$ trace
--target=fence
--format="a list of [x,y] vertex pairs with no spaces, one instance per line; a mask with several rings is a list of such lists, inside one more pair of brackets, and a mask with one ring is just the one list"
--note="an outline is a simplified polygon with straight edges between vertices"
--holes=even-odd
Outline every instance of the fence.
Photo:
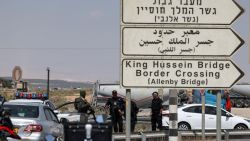
[[[168,131],[166,130],[167,131],[153,132],[147,132],[143,133],[143,132],[131,134],[131,140],[134,141],[167,141],[168,139]],[[234,139],[250,139],[250,130],[223,130],[221,134],[222,136],[222,140],[226,141],[230,141]],[[191,130],[189,131],[179,131],[178,134],[178,141],[185,141],[198,140],[202,140],[202,134],[201,130]],[[216,140],[216,136],[217,134],[215,130],[209,130],[211,131],[206,131],[205,136],[206,136],[206,140]],[[121,141],[126,139],[126,135],[124,134],[113,134],[112,137],[112,141]]]

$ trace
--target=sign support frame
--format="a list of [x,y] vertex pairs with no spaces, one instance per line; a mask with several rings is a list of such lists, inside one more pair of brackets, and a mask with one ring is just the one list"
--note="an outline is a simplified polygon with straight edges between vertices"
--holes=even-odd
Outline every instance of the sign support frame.
[[131,140],[131,136],[130,138],[131,134],[131,89],[126,89],[126,141],[130,141]]
[[216,98],[217,96],[216,105],[216,111],[217,109],[216,114],[216,141],[221,141],[221,92],[218,92]]

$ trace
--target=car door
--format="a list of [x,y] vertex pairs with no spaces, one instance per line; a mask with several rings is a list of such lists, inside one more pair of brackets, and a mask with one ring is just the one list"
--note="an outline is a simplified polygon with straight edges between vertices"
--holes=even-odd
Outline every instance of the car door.
[[[233,118],[233,116],[226,116],[227,112],[226,111],[222,109],[221,112],[221,125],[222,129],[233,129],[233,124],[232,126],[233,121],[231,120],[235,120]],[[227,114],[232,115],[230,113]]]
[[47,124],[48,122],[47,127],[49,128],[48,130],[48,134],[58,137],[63,137],[63,133],[64,133],[63,129],[63,125],[59,123],[59,122],[55,114],[50,108],[46,108],[44,109],[45,111],[45,115],[47,119]]
[[188,107],[182,110],[184,111],[180,113],[178,117],[179,118],[178,121],[180,122],[184,121],[182,122],[186,122],[190,124],[192,130],[193,129],[201,129],[201,106],[190,106],[192,107]]
[[53,110],[55,110],[55,105],[50,101],[45,101],[45,105],[46,105],[52,109]]
[[216,129],[216,108],[211,106],[206,106],[205,109],[205,129]]

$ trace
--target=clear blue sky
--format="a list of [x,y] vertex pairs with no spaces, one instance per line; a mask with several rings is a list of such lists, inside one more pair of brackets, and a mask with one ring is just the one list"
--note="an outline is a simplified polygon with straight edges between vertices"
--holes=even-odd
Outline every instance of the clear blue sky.
[[[94,81],[98,80],[115,81],[119,81],[120,59],[120,7],[119,0],[0,0],[0,76],[11,76],[12,69],[17,65],[23,69],[23,78],[46,78],[46,68],[50,66],[52,79],[60,79],[80,81]],[[248,49],[247,45],[249,37],[249,12],[250,4],[249,0],[236,0],[246,11],[233,25],[234,30],[247,42],[232,57],[235,63],[245,72],[245,76],[243,80],[249,82],[250,74],[250,65],[248,62]]]

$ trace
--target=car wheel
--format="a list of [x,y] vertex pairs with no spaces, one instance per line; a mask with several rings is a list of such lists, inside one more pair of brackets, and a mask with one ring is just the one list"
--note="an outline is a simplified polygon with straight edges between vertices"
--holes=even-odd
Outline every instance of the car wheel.
[[178,125],[178,129],[181,130],[190,130],[191,128],[189,124],[184,122],[180,122]]
[[247,130],[248,128],[246,125],[242,124],[238,124],[233,128],[236,130]]

